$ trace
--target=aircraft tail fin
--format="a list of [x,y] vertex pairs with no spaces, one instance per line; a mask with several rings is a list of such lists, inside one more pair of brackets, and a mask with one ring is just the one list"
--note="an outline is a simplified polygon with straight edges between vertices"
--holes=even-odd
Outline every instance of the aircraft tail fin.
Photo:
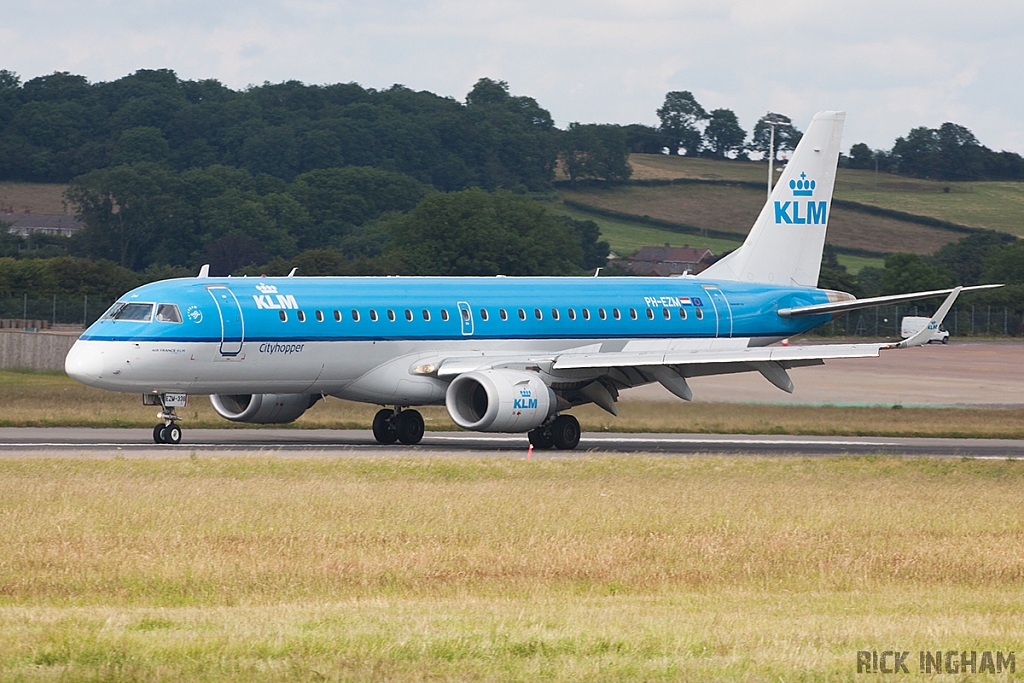
[[831,212],[831,205],[845,113],[840,111],[824,111],[815,115],[743,244],[734,251],[701,273],[698,277],[711,280],[724,280],[807,287],[817,286],[827,225]]

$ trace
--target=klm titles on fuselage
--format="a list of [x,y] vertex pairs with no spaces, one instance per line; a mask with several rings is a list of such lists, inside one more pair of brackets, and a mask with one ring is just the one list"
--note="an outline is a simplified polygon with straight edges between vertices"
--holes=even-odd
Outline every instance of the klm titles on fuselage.
[[288,309],[297,309],[298,305],[293,295],[285,295],[277,293],[277,286],[265,284],[256,285],[256,288],[262,292],[262,295],[252,295],[258,309],[269,309],[273,310]]
[[806,179],[806,174],[802,172],[799,180],[790,180],[789,185],[795,199],[786,202],[774,201],[775,224],[816,224],[826,225],[827,202],[808,200],[802,202],[795,197],[812,197],[817,181]]

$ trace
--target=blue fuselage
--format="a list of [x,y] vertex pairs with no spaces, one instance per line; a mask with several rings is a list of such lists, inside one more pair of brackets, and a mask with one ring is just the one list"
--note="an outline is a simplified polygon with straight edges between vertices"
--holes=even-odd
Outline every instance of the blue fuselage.
[[[599,344],[608,349],[669,339],[671,343],[726,343],[757,346],[803,332],[831,319],[828,315],[782,318],[777,310],[827,302],[825,291],[683,278],[423,278],[419,277],[297,278],[198,278],[171,280],[142,286],[121,297],[142,320],[102,319],[89,327],[68,357],[68,372],[85,383],[120,391],[143,392],[231,393],[254,392],[321,393],[374,402],[405,400],[413,404],[441,401],[444,387],[433,379],[409,379],[408,363],[435,355],[554,353]],[[379,369],[395,362],[402,366],[388,375]],[[385,396],[396,382],[405,388]]]

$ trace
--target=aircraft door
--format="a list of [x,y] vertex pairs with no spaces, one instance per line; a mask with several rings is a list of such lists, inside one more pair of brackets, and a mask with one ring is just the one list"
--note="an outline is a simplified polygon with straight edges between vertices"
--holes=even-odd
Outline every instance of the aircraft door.
[[718,287],[710,286],[703,286],[704,290],[712,302],[716,315],[716,337],[732,337],[733,328],[731,308],[724,294]]
[[466,302],[458,302],[457,304],[459,311],[462,335],[465,336],[472,336],[474,332],[474,324],[472,312],[470,305]]
[[221,285],[207,286],[208,291],[216,303],[220,316],[222,331],[222,337],[220,347],[220,353],[224,356],[235,356],[240,353],[244,337],[244,322],[241,309],[237,299],[233,293],[228,287]]

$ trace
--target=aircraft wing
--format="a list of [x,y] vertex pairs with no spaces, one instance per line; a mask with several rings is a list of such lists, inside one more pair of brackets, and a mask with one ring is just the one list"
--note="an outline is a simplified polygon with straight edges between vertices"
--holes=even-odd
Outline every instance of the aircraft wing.
[[659,348],[641,343],[632,349],[628,346],[621,351],[600,351],[600,344],[548,355],[544,354],[446,359],[437,365],[423,366],[440,378],[450,378],[463,373],[486,368],[516,368],[539,370],[549,384],[559,385],[574,403],[591,401],[617,415],[614,395],[618,389],[658,382],[675,395],[689,401],[693,395],[685,379],[692,377],[757,371],[779,389],[792,393],[794,386],[786,371],[790,368],[821,364],[831,359],[877,357],[882,350],[924,345],[942,321],[962,289],[958,287],[952,290],[926,326],[916,334],[902,341],[886,343],[748,347],[742,339],[705,340],[695,345],[680,347],[671,339]]

